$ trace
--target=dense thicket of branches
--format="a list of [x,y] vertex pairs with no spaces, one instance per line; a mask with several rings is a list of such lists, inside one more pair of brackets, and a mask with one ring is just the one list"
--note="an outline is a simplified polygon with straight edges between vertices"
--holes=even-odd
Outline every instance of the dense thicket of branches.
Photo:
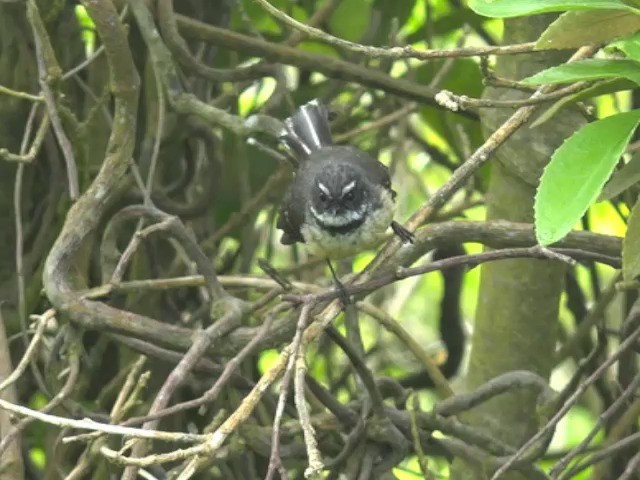
[[[239,479],[274,478],[488,478],[502,467],[506,478],[572,478],[595,462],[594,478],[637,478],[637,446],[639,305],[631,294],[616,292],[610,267],[619,268],[621,239],[588,231],[574,232],[552,250],[536,247],[531,223],[533,191],[552,149],[587,119],[585,109],[566,110],[539,129],[527,130],[526,123],[544,105],[577,89],[531,91],[512,82],[547,65],[592,56],[598,49],[529,53],[550,17],[505,22],[505,33],[456,2],[373,0],[278,1],[254,0],[128,0],[45,1],[0,2],[0,303],[0,479],[165,478]],[[394,241],[339,265],[339,272],[356,302],[344,308],[323,264],[300,249],[280,246],[274,217],[293,168],[276,140],[282,121],[298,105],[317,97],[330,105],[335,142],[355,144],[389,165],[399,197],[397,218],[416,234],[413,246]],[[598,420],[589,436],[603,430],[606,438],[593,450],[587,441],[552,458],[548,449],[556,425],[579,400]],[[461,368],[467,347],[465,317],[472,321],[478,290],[475,265],[483,268],[468,376]],[[604,328],[605,309],[622,297],[625,322]],[[550,389],[548,376],[559,366],[565,374],[561,392]],[[556,334],[561,294],[567,299],[560,335]],[[556,464],[550,475],[543,471],[551,458]]]

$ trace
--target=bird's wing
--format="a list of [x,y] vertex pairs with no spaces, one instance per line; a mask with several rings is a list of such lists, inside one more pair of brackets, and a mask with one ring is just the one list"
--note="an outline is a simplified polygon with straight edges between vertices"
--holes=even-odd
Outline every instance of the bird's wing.
[[[304,242],[301,232],[301,228],[304,218],[304,205],[296,199],[295,185],[292,184],[285,195],[280,208],[276,227],[284,232],[280,240],[283,245],[290,245],[299,242]],[[292,181],[295,183],[295,179]]]

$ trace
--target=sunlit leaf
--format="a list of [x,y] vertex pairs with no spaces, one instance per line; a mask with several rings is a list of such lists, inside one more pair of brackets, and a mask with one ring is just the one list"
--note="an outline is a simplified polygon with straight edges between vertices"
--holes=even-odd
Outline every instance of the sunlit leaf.
[[623,266],[623,276],[625,280],[629,281],[640,275],[640,200],[638,200],[634,206],[628,219],[627,230],[623,243],[623,250],[622,254]]
[[258,364],[258,368],[261,374],[263,374],[275,365],[279,357],[279,353],[277,349],[271,349],[262,351],[259,357]]
[[530,85],[566,83],[580,81],[588,81],[602,79],[623,77],[640,84],[640,63],[633,60],[617,59],[590,59],[586,60],[573,62],[549,68],[523,80],[522,82]]
[[469,7],[478,14],[490,17],[504,18],[570,10],[614,9],[617,10],[625,10],[633,12],[640,13],[640,11],[626,4],[620,0],[470,0]]
[[586,11],[572,11],[564,13],[545,30],[536,43],[537,48],[554,48],[558,49],[575,48],[585,45],[602,43],[640,30],[640,16],[628,11],[620,10],[588,10]]
[[416,0],[410,17],[400,32],[401,35],[406,36],[414,33],[418,31],[424,24],[426,17],[426,13],[425,0]]
[[265,78],[260,81],[253,84],[239,95],[238,100],[238,111],[241,116],[246,116],[257,108],[261,106],[269,99],[276,87],[276,81],[272,78]]
[[537,241],[543,245],[549,245],[563,238],[579,220],[597,197],[623,152],[640,119],[640,110],[622,113],[588,124],[565,141],[554,153],[542,176],[535,200],[535,220]]
[[86,11],[85,7],[81,5],[77,5],[74,10],[78,22],[82,28],[82,38],[85,45],[85,52],[88,57],[93,52],[95,47],[95,25],[93,21]]
[[621,51],[629,58],[640,62],[640,31],[626,38],[623,38],[617,41],[610,44],[608,49],[616,49]]
[[29,458],[38,469],[43,470],[46,465],[46,455],[43,449],[39,448],[33,448],[29,450]]

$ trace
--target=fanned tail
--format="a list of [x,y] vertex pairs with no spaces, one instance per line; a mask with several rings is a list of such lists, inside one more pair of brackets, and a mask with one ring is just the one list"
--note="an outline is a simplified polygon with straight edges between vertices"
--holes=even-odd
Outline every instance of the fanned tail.
[[328,108],[318,100],[314,99],[301,107],[290,117],[285,120],[285,126],[279,138],[292,152],[298,161],[304,161],[312,152],[332,144],[332,140],[328,117]]

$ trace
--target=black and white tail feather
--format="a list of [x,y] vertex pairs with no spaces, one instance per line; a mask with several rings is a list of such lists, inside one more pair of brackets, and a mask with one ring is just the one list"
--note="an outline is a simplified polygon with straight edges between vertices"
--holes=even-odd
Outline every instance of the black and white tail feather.
[[300,162],[305,161],[312,153],[324,147],[332,145],[332,139],[329,122],[329,113],[327,107],[321,103],[316,98],[301,107],[290,117],[285,120],[285,126],[282,131],[279,138],[290,150],[296,159]]

